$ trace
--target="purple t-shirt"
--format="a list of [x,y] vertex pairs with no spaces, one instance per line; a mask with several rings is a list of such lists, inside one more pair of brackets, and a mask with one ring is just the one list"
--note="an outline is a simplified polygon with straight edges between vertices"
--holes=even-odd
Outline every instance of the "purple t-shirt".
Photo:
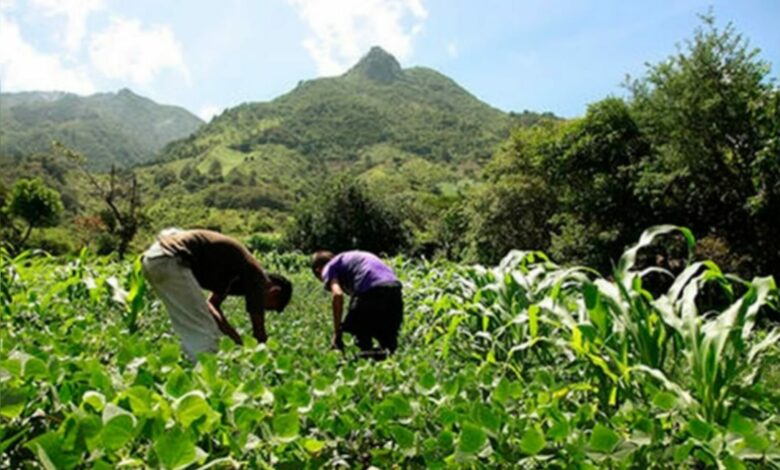
[[327,289],[332,279],[337,279],[343,290],[350,295],[359,295],[376,286],[397,283],[398,279],[390,267],[386,265],[374,254],[363,251],[347,251],[336,256],[322,269],[323,280]]

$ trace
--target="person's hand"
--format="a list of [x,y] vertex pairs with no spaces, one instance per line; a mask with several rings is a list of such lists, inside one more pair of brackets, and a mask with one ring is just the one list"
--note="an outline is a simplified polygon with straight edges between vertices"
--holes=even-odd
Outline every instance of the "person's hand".
[[265,331],[261,331],[263,332],[258,332],[254,334],[255,339],[260,343],[265,343],[268,339],[267,335]]
[[344,344],[341,335],[334,335],[332,339],[331,346],[333,349],[342,350],[344,349]]

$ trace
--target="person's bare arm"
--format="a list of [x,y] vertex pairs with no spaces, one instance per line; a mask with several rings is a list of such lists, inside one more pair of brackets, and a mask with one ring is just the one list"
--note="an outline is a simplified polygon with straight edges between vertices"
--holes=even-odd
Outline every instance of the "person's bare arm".
[[332,308],[334,332],[332,343],[332,347],[336,349],[342,350],[344,347],[342,335],[342,321],[344,298],[344,293],[338,281],[334,279],[329,285],[332,296]]
[[221,332],[229,337],[237,344],[241,345],[243,342],[239,334],[230,324],[221,309],[221,305],[225,298],[225,295],[223,295],[212,293],[209,297],[207,302],[210,312],[214,318]]
[[253,331],[253,335],[258,342],[262,343],[266,342],[267,338],[267,334],[265,328],[265,317],[264,310],[260,310],[259,312],[254,312],[249,315],[251,320]]

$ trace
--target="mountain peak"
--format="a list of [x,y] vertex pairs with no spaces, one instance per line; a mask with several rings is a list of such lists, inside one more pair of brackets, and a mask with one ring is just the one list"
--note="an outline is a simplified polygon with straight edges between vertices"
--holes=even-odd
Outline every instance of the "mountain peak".
[[390,83],[399,78],[404,74],[399,63],[394,56],[387,52],[379,46],[373,46],[370,50],[348,73],[349,75],[359,74],[371,80],[381,83]]

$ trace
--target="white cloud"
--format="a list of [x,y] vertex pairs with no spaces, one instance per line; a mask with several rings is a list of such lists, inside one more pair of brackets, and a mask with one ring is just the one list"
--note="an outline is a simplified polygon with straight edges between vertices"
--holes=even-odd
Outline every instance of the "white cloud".
[[93,66],[104,75],[110,78],[130,80],[137,84],[149,84],[163,69],[170,69],[180,72],[188,83],[190,79],[189,71],[184,62],[181,45],[169,27],[164,25],[156,25],[145,29],[137,19],[113,18],[109,26],[103,31],[93,34],[90,39],[89,53]]
[[447,50],[447,54],[452,58],[457,58],[459,54],[459,51],[456,43],[454,42],[449,42],[446,49]]
[[35,90],[58,90],[84,94],[93,93],[95,88],[84,67],[65,67],[56,55],[41,53],[23,38],[17,24],[0,15],[0,81],[4,91]]
[[10,10],[14,8],[15,4],[15,0],[0,0],[0,10]]
[[41,10],[44,15],[49,16],[66,16],[66,24],[63,41],[66,50],[71,53],[78,51],[86,33],[87,19],[91,13],[102,8],[104,0],[33,0],[32,3]]
[[201,107],[197,114],[202,119],[207,122],[208,122],[216,115],[222,112],[224,108],[219,106],[213,105],[207,105],[202,107]]
[[317,64],[318,72],[323,75],[334,75],[342,72],[355,63],[371,46],[379,45],[402,60],[410,56],[412,51],[412,38],[422,30],[427,13],[420,0],[288,0],[310,28],[312,35],[304,40],[303,45]]

